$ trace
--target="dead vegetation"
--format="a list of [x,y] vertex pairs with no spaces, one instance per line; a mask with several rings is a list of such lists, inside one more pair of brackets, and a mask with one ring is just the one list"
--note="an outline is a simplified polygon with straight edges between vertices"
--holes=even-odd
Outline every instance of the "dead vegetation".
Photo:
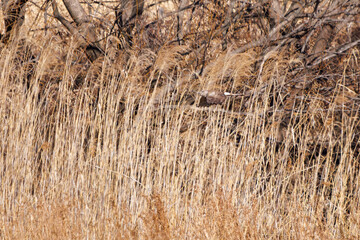
[[[359,4],[355,1],[172,1],[148,2],[144,1],[98,2],[59,1],[31,2],[14,0],[10,3],[19,8],[3,7],[5,24],[0,49],[0,239],[75,239],[79,238],[116,239],[360,239],[359,114]],[[23,20],[24,5],[30,9]],[[46,15],[46,21],[42,22],[41,14]],[[77,2],[74,8],[67,4]]]

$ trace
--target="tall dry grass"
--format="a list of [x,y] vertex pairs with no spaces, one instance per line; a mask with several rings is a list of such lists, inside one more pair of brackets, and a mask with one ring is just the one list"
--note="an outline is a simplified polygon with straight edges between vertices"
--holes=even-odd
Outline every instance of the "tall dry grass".
[[[268,58],[259,72],[250,71],[255,63],[252,50],[235,56],[213,50],[209,66],[200,79],[192,78],[193,70],[188,64],[192,56],[181,56],[179,47],[169,47],[158,52],[140,49],[117,54],[111,53],[91,65],[84,60],[85,56],[70,44],[66,46],[50,35],[39,40],[30,38],[24,43],[15,41],[9,46],[1,48],[0,63],[0,185],[0,237],[6,239],[254,239],[360,239],[359,163],[358,132],[359,128],[358,105],[346,105],[353,91],[343,85],[348,73],[346,63],[357,57],[359,53],[349,54],[339,67],[342,75],[337,76],[328,100],[320,99],[317,86],[290,102],[297,111],[284,111],[284,92],[293,76],[287,70],[296,63],[296,58],[280,52]],[[237,92],[244,90],[244,97],[231,98],[222,106],[198,108],[196,91],[213,88]],[[178,82],[171,91],[163,91],[174,78]],[[37,53],[34,60],[30,56],[33,51]],[[151,63],[156,66],[146,70]]]

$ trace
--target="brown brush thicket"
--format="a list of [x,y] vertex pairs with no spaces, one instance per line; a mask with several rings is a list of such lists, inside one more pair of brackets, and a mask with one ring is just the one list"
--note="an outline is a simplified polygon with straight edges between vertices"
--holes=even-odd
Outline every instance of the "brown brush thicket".
[[357,0],[271,1],[228,1],[180,0],[149,1],[139,0],[100,1],[57,0],[46,1],[2,0],[2,16],[0,42],[0,239],[9,239],[323,239],[360,239],[359,117],[360,91],[359,47],[360,43],[360,5]]

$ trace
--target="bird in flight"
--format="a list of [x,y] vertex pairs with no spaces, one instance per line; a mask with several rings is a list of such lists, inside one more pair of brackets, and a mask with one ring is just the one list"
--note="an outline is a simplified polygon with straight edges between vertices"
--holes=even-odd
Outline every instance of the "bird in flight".
[[218,105],[224,103],[227,98],[227,97],[234,96],[242,96],[242,94],[233,94],[228,92],[214,91],[210,91],[204,90],[206,91],[202,91],[196,92],[201,96],[199,105],[200,107],[205,106]]

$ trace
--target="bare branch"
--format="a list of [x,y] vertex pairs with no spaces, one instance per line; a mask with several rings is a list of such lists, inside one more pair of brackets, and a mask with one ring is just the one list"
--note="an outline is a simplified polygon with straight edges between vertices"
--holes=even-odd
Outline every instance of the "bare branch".
[[90,19],[83,8],[78,0],[63,0],[64,3],[68,11],[78,27],[74,26],[60,14],[57,5],[56,0],[53,0],[52,5],[55,18],[59,20],[70,32],[79,42],[80,47],[84,48],[87,55],[90,61],[93,61],[104,54],[104,52],[101,47],[97,38],[97,33],[96,35],[95,27],[90,21]]
[[246,51],[252,48],[261,46],[262,45],[267,42],[269,42],[274,39],[273,38],[280,30],[283,27],[287,24],[295,19],[296,15],[292,15],[287,19],[286,19],[273,29],[271,31],[268,36],[265,36],[256,41],[252,42],[249,43],[244,46],[239,48],[234,51],[233,50],[233,54],[238,54]]
[[223,38],[222,45],[222,49],[223,51],[226,50],[227,46],[227,39],[226,39],[229,28],[231,24],[231,20],[232,14],[234,8],[235,2],[235,0],[229,0],[229,4],[227,13],[225,21],[222,27],[222,34]]
[[63,0],[63,2],[72,18],[76,23],[78,25],[80,25],[84,23],[89,22],[90,20],[87,14],[81,5],[79,1],[75,0]]
[[357,46],[359,43],[360,45],[360,40],[358,40],[353,42],[345,44],[337,48],[337,50],[332,53],[330,53],[327,55],[323,57],[320,57],[314,60],[313,63],[309,64],[308,67],[313,67],[317,65],[326,60],[330,59],[339,55],[343,53],[351,48]]
[[53,0],[52,3],[53,13],[55,18],[61,22],[69,31],[73,35],[77,33],[76,28],[71,25],[71,23],[62,16],[59,11],[58,8],[56,1],[57,0]]
[[[179,13],[177,15],[177,40],[180,45],[181,41],[182,40],[184,35],[183,30],[183,19],[184,15]],[[188,0],[181,0],[179,8],[180,9],[184,8],[187,4]]]

